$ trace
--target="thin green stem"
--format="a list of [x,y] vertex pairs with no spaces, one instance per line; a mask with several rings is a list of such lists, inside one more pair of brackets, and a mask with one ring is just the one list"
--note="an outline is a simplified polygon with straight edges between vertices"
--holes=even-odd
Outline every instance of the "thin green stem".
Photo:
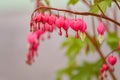
[[110,55],[117,51],[119,51],[119,49],[115,49],[110,52],[108,54],[105,58],[106,58]]

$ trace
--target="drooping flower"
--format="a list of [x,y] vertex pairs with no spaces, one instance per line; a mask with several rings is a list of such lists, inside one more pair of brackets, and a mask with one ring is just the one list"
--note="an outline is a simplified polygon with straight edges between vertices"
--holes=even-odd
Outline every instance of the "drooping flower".
[[53,25],[51,24],[55,24],[56,20],[56,16],[52,14],[49,16],[48,23],[48,24]]
[[47,21],[48,22],[50,16],[48,14],[44,14],[42,17],[42,22],[44,25]]
[[103,64],[101,68],[100,69],[100,75],[99,76],[100,80],[101,80],[105,77],[107,77],[106,71],[107,72],[109,68],[107,64]]
[[59,35],[62,35],[62,30],[61,29],[64,23],[64,17],[60,16],[61,17],[57,18],[55,23],[56,25],[59,29]]
[[114,72],[114,65],[115,65],[117,61],[117,57],[113,55],[109,55],[107,58],[108,63],[111,65],[111,68]]
[[63,28],[66,32],[66,37],[68,37],[68,31],[70,24],[69,19],[65,19],[63,26]]
[[38,27],[36,28],[40,29],[40,24],[42,20],[42,16],[43,16],[41,13],[36,16],[37,20],[38,25],[37,23],[37,25]]
[[37,17],[36,15],[33,19],[34,22],[37,23]]
[[39,30],[38,30],[35,32],[33,33],[37,35],[37,39],[41,38],[39,37],[45,32],[41,29]]
[[82,41],[84,41],[84,40],[86,36],[86,34],[85,34],[87,29],[87,25],[84,20],[80,19],[79,20],[80,24],[81,22],[79,29],[80,27],[80,33],[81,31],[80,36]]
[[103,22],[100,22],[97,28],[97,31],[99,35],[98,39],[101,44],[103,40],[104,31],[105,33],[105,28]]
[[45,29],[47,33],[48,31],[48,39],[50,39],[50,35],[51,29],[50,25],[47,23],[45,23]]
[[102,67],[104,70],[105,71],[107,71],[109,68],[107,64],[103,64]]
[[75,38],[79,38],[79,33],[78,33],[80,25],[79,27],[79,23],[78,20],[73,19],[71,20],[70,21],[70,27],[76,32],[75,37]]
[[107,58],[108,63],[112,65],[115,65],[117,61],[117,57],[112,55],[109,55]]
[[71,20],[70,25],[73,30],[76,31],[76,38],[79,38],[78,30],[79,31],[81,32],[80,36],[82,41],[84,40],[86,35],[85,36],[86,29],[87,31],[87,26],[85,22],[81,19],[73,20],[75,19]]
[[43,15],[40,13],[35,17],[37,18],[37,22],[41,22],[42,20]]
[[55,15],[51,14],[48,20],[48,24],[50,25],[50,32],[53,32],[53,29],[55,29],[56,17]]
[[45,26],[45,30],[49,32],[52,31],[50,29],[50,25],[48,23],[44,23],[46,24],[43,26]]
[[27,37],[27,40],[29,44],[30,44],[34,43],[37,39],[37,35],[32,33],[29,33]]

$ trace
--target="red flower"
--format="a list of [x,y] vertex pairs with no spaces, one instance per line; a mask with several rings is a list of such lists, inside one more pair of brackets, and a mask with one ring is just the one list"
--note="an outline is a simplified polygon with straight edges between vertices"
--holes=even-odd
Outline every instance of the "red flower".
[[99,34],[99,38],[98,39],[101,44],[103,40],[104,31],[105,33],[105,28],[103,22],[100,22],[100,23],[97,28],[98,34]]

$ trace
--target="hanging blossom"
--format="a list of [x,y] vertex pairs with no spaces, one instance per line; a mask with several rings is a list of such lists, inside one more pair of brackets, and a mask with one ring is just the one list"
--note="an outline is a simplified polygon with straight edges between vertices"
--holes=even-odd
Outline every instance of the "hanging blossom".
[[[105,78],[107,78],[107,73],[105,72],[107,72],[109,68],[113,71],[114,71],[114,67],[117,62],[117,57],[111,53],[112,54],[109,54],[106,58],[107,64],[103,64],[101,68],[100,67],[100,72],[99,79],[102,80]],[[120,41],[118,44],[118,50],[120,50]],[[108,65],[109,65],[109,66],[108,67]]]
[[[101,68],[100,67],[100,72],[99,79],[102,80],[105,78],[107,78],[107,72],[109,68],[113,71],[114,71],[114,67],[117,62],[117,57],[115,55],[109,54],[111,55],[107,56],[106,61],[107,59],[107,64],[103,64]],[[109,66],[108,67],[108,65],[109,65]]]
[[99,80],[103,80],[104,77],[107,77],[106,71],[107,72],[109,68],[107,64],[103,64],[101,68],[100,69],[100,73]]
[[102,44],[102,42],[104,38],[103,37],[105,30],[105,28],[103,22],[100,22],[97,28],[97,31],[99,35],[98,39],[100,44],[101,42]]
[[[46,33],[48,34],[48,38],[50,38],[50,33],[57,29],[59,29],[59,35],[62,36],[62,30],[66,31],[65,32],[65,37],[68,37],[69,35],[68,31],[70,27],[73,31],[77,32],[75,34],[75,38],[79,38],[81,38],[82,42],[85,38],[85,34],[87,29],[87,26],[84,20],[82,19],[69,19],[65,17],[61,16],[56,16],[52,14],[44,14],[40,13],[36,15],[31,19],[30,24],[30,30],[31,34],[30,32],[27,37],[27,41],[29,46],[28,47],[28,52],[26,56],[27,57],[26,62],[26,63],[30,65],[35,61],[34,57],[38,55],[37,51],[38,49],[39,44],[40,46],[40,40],[44,40],[44,34]],[[80,36],[80,37],[79,36],[79,32],[81,33]]]

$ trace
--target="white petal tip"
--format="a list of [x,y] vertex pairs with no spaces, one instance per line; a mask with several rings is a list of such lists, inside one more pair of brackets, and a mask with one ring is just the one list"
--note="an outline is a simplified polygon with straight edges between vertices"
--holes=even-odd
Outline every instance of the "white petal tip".
[[100,44],[102,43],[104,39],[102,35],[99,35],[98,39]]
[[85,40],[86,34],[84,33],[80,33],[80,37],[83,42]]

